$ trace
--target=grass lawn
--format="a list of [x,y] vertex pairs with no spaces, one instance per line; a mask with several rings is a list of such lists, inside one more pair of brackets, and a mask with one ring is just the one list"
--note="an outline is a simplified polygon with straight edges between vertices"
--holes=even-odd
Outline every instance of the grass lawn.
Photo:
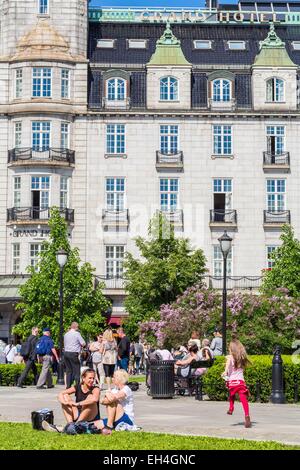
[[300,446],[286,446],[282,444],[274,442],[266,442],[243,440],[210,438],[206,437],[180,436],[167,434],[162,434],[139,432],[114,432],[111,436],[91,435],[86,435],[70,436],[33,430],[30,424],[10,423],[0,423],[0,450],[113,450],[282,450],[295,449],[300,450]]

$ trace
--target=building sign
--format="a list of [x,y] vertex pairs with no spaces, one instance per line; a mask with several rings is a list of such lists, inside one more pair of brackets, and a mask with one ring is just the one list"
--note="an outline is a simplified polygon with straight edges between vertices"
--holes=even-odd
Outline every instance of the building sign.
[[206,10],[200,9],[196,10],[182,9],[154,9],[149,8],[141,9],[89,9],[89,20],[93,22],[126,22],[149,23],[165,23],[168,21],[171,23],[200,23],[223,24],[262,24],[270,22],[288,24],[300,24],[300,12],[282,12],[278,11],[274,12],[266,11],[246,11],[248,10],[228,11]]
[[34,229],[26,230],[16,229],[12,231],[12,236],[16,238],[24,238],[28,237],[37,238],[46,238],[49,236],[50,232],[50,230],[38,229],[40,230]]

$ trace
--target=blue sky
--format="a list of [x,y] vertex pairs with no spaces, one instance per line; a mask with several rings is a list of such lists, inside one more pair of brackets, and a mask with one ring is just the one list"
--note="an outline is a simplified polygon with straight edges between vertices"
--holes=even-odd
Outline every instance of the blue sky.
[[[205,5],[205,0],[93,0],[89,3],[91,7],[127,7],[184,7],[182,8],[192,7],[197,8]],[[237,3],[238,0],[224,0],[224,3]]]

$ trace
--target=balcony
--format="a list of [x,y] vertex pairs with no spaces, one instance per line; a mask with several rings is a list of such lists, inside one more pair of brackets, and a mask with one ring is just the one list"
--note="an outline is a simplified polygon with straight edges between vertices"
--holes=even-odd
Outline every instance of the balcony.
[[183,210],[177,209],[179,210],[169,211],[160,211],[160,213],[164,215],[169,223],[174,225],[174,227],[181,228],[183,231],[184,223],[183,214]]
[[110,277],[103,275],[98,275],[97,274],[95,283],[96,285],[100,283],[100,282],[105,284],[105,289],[110,290],[124,290],[125,286],[125,282],[123,278],[115,276],[116,277]]
[[[42,209],[38,207],[34,207],[18,208],[14,207],[14,208],[7,209],[7,223],[20,225],[25,224],[47,224],[50,217],[50,208]],[[60,215],[65,218],[66,222],[70,224],[74,223],[74,209],[60,209]]]
[[171,154],[166,154],[159,151],[156,151],[156,166],[157,170],[163,170],[161,169],[169,170],[173,170],[182,171],[183,169],[183,152],[181,151]]
[[102,213],[102,222],[104,227],[126,227],[126,229],[129,225],[129,211],[128,209],[120,210],[112,210],[104,209]]
[[264,227],[267,228],[275,228],[287,223],[290,224],[291,221],[290,212],[289,210],[264,210]]
[[67,149],[55,148],[50,148],[46,150],[37,150],[33,148],[29,147],[30,148],[15,148],[8,151],[8,163],[10,166],[23,165],[34,165],[39,164],[46,165],[69,166],[75,164],[75,151]]
[[214,111],[232,111],[236,109],[236,100],[232,98],[230,101],[216,101],[211,98],[209,100],[209,108]]
[[[262,276],[226,276],[226,281],[227,289],[232,290],[230,289],[235,289],[242,290],[247,289],[251,290],[253,289],[257,290],[261,287],[262,281]],[[219,290],[223,289],[223,276],[205,276],[203,280],[208,288],[219,289]]]
[[289,171],[290,167],[290,153],[288,152],[283,152],[279,154],[275,154],[270,152],[263,152],[263,169],[267,171],[270,170],[272,171],[277,170],[282,170]]
[[104,97],[102,102],[103,108],[107,109],[111,109],[113,110],[117,109],[122,110],[126,110],[130,108],[130,100],[131,99],[127,98],[123,100],[109,100],[108,98]]
[[237,212],[236,210],[214,209],[210,211],[210,226],[213,227],[236,227],[237,225]]

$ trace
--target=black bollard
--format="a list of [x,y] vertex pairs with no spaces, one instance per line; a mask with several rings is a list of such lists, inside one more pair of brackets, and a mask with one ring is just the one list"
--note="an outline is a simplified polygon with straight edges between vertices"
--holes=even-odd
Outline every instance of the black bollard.
[[283,384],[283,364],[281,356],[280,346],[277,345],[275,348],[275,351],[272,363],[272,391],[270,399],[273,404],[281,404],[285,403],[284,389]]
[[202,401],[203,399],[202,382],[202,377],[200,376],[196,378],[196,385],[195,396],[195,400]]

